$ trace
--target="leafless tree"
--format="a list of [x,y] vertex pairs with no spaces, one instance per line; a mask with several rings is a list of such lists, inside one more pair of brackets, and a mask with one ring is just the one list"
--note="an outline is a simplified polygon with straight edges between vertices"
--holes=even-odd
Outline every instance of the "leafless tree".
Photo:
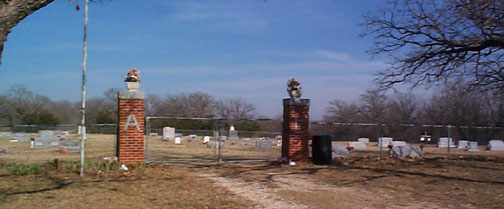
[[340,100],[334,100],[329,103],[329,107],[326,110],[326,115],[324,116],[324,120],[328,122],[342,122],[349,123],[360,122],[359,107],[354,102],[350,103]]
[[227,119],[249,119],[253,118],[253,113],[256,109],[254,105],[240,98],[235,98],[217,102],[216,105],[216,114],[221,117]]
[[390,98],[389,96],[388,110],[386,116],[386,121],[393,123],[415,123],[417,119],[420,115],[419,116],[419,111],[420,107],[419,106],[420,102],[414,94],[410,92],[406,93],[395,92]]
[[482,90],[497,89],[504,92],[504,1],[494,0],[395,0],[386,7],[365,15],[362,25],[367,28],[367,32],[361,35],[374,37],[374,46],[369,52],[374,55],[385,54],[394,60],[387,70],[380,73],[377,79],[383,89],[387,89],[398,83],[409,82],[418,85],[462,78],[468,81],[472,87],[476,87]]

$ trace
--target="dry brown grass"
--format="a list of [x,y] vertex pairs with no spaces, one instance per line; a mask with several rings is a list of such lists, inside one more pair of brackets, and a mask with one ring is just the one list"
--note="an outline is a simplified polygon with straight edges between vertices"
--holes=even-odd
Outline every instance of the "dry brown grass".
[[0,179],[0,208],[251,208],[253,204],[234,195],[224,188],[220,187],[205,179],[194,175],[184,170],[166,165],[157,165],[152,167],[126,171],[113,171],[106,173],[98,174],[88,171],[85,177],[81,178],[74,173],[55,171],[49,171],[43,174],[24,176],[3,175]]
[[[162,142],[159,137],[150,138],[151,159],[168,160],[170,164],[158,164],[151,168],[141,169],[128,172],[116,171],[99,175],[90,170],[85,178],[81,179],[76,173],[62,173],[50,172],[37,175],[19,176],[0,173],[1,208],[37,207],[154,208],[247,208],[255,207],[266,208],[504,208],[504,152],[487,151],[480,147],[481,152],[469,152],[451,148],[451,158],[446,158],[446,148],[437,148],[431,145],[425,146],[426,157],[422,159],[395,159],[386,157],[388,148],[384,148],[384,159],[380,160],[378,147],[370,145],[367,149],[352,151],[352,157],[335,158],[332,164],[327,166],[319,166],[306,162],[292,167],[270,163],[215,163],[215,150],[208,148],[198,140],[188,142],[185,138],[180,146],[170,142]],[[0,146],[15,152],[11,155],[0,155],[0,162],[38,163],[55,159],[66,160],[79,160],[79,153],[56,153],[56,148],[44,149],[30,149],[28,143],[13,143],[0,139]],[[280,156],[280,150],[277,146],[270,149],[257,149],[252,145],[231,145],[234,141],[227,141],[222,152],[224,159],[272,159]],[[114,155],[114,135],[89,135],[86,155],[91,158],[99,158]],[[335,144],[347,145],[343,141]]]

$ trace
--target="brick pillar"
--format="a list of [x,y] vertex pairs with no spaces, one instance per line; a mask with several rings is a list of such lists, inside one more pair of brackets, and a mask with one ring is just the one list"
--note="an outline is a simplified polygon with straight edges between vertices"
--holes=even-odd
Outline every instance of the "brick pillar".
[[306,161],[308,159],[309,121],[309,99],[284,99],[283,102],[284,109],[283,118],[282,150],[282,158],[296,162],[302,161]]
[[117,142],[117,156],[119,161],[128,164],[133,164],[135,163],[144,162],[144,91],[120,91],[118,94],[118,119]]

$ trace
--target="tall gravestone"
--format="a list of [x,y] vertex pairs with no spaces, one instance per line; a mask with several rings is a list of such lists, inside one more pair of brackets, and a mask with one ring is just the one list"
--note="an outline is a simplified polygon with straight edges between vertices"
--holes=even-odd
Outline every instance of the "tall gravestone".
[[309,149],[308,151],[309,129],[309,99],[301,99],[289,98],[283,100],[284,111],[283,116],[282,148],[282,158],[296,162],[302,161],[306,161],[308,158]]
[[117,156],[119,161],[126,164],[130,164],[144,162],[144,91],[133,91],[129,90],[127,91],[120,91],[118,94],[118,119],[117,142]]

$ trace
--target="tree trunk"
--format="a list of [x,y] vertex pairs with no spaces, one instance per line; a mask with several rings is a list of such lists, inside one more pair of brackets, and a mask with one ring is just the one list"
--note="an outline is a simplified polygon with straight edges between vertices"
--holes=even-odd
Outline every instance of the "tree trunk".
[[10,32],[12,28],[18,24],[23,19],[37,10],[46,6],[55,0],[0,0],[0,65],[1,63],[2,55],[4,43],[7,41],[7,36]]

